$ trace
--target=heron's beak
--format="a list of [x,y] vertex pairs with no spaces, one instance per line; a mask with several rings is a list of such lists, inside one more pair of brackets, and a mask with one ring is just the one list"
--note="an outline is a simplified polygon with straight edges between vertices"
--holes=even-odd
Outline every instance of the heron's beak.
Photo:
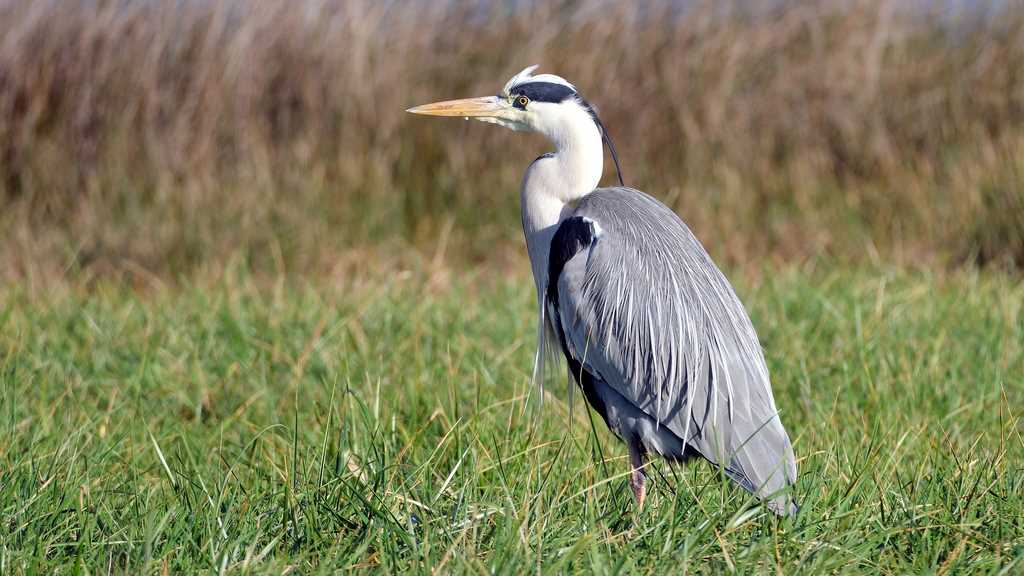
[[407,112],[416,114],[451,117],[495,117],[505,110],[504,101],[494,96],[445,101],[422,105],[408,109]]

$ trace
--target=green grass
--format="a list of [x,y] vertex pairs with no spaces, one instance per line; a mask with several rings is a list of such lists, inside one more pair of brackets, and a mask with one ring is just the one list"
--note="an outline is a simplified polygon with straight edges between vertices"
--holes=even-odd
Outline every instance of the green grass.
[[519,573],[523,571],[813,573],[1020,573],[1024,568],[1024,453],[1019,416],[1024,408],[1024,289],[1010,278],[859,271],[777,275],[740,284],[767,351],[776,397],[800,461],[800,517],[779,521],[757,508],[745,514],[750,499],[702,462],[681,469],[659,464],[649,506],[637,514],[627,486],[625,453],[598,421],[595,433],[578,394],[571,416],[560,385],[538,410],[528,382],[533,349],[533,296],[530,281],[496,281],[433,289],[416,277],[349,289],[281,285],[261,288],[248,281],[141,296],[116,290],[39,297],[9,291],[0,296],[0,573],[213,571],[246,572],[361,570]]

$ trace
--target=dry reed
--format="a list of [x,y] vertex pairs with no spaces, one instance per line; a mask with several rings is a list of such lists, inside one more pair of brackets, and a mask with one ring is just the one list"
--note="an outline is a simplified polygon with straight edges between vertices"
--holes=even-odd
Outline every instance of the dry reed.
[[186,278],[239,262],[250,270],[315,275],[345,273],[364,264],[368,256],[416,246],[406,260],[447,251],[460,259],[502,266],[507,250],[519,251],[517,188],[521,171],[546,145],[481,125],[425,121],[402,113],[409,105],[451,97],[494,93],[509,75],[533,62],[573,80],[599,108],[621,151],[627,183],[650,191],[674,205],[717,257],[735,265],[820,258],[934,264],[977,263],[1024,266],[1024,7],[1006,2],[997,18],[973,20],[906,10],[894,0],[790,2],[759,14],[711,2],[683,10],[668,0],[630,7],[616,3],[419,2],[190,0],[65,2],[12,0],[0,3],[0,280],[41,283],[68,277]]

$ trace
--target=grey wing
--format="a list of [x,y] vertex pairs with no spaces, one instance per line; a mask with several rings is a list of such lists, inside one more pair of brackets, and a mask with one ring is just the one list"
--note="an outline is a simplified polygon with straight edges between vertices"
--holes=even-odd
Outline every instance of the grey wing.
[[[550,280],[557,282],[556,306],[566,354],[615,391],[614,398],[627,402],[653,420],[656,429],[664,427],[711,462],[722,465],[729,476],[751,492],[765,499],[795,481],[796,467],[790,441],[778,415],[761,349],[749,318],[730,285],[684,223],[670,209],[641,192],[624,188],[596,189],[581,201],[574,214],[594,224],[593,242],[567,259],[559,275]],[[780,514],[791,513],[795,508],[788,496],[774,496],[768,504]]]

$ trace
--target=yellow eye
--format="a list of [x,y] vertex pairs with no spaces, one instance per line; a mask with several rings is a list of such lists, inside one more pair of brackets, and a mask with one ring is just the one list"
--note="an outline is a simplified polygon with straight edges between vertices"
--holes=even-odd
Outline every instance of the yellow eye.
[[517,102],[520,106],[525,108],[530,101],[528,97],[522,95],[517,98]]

